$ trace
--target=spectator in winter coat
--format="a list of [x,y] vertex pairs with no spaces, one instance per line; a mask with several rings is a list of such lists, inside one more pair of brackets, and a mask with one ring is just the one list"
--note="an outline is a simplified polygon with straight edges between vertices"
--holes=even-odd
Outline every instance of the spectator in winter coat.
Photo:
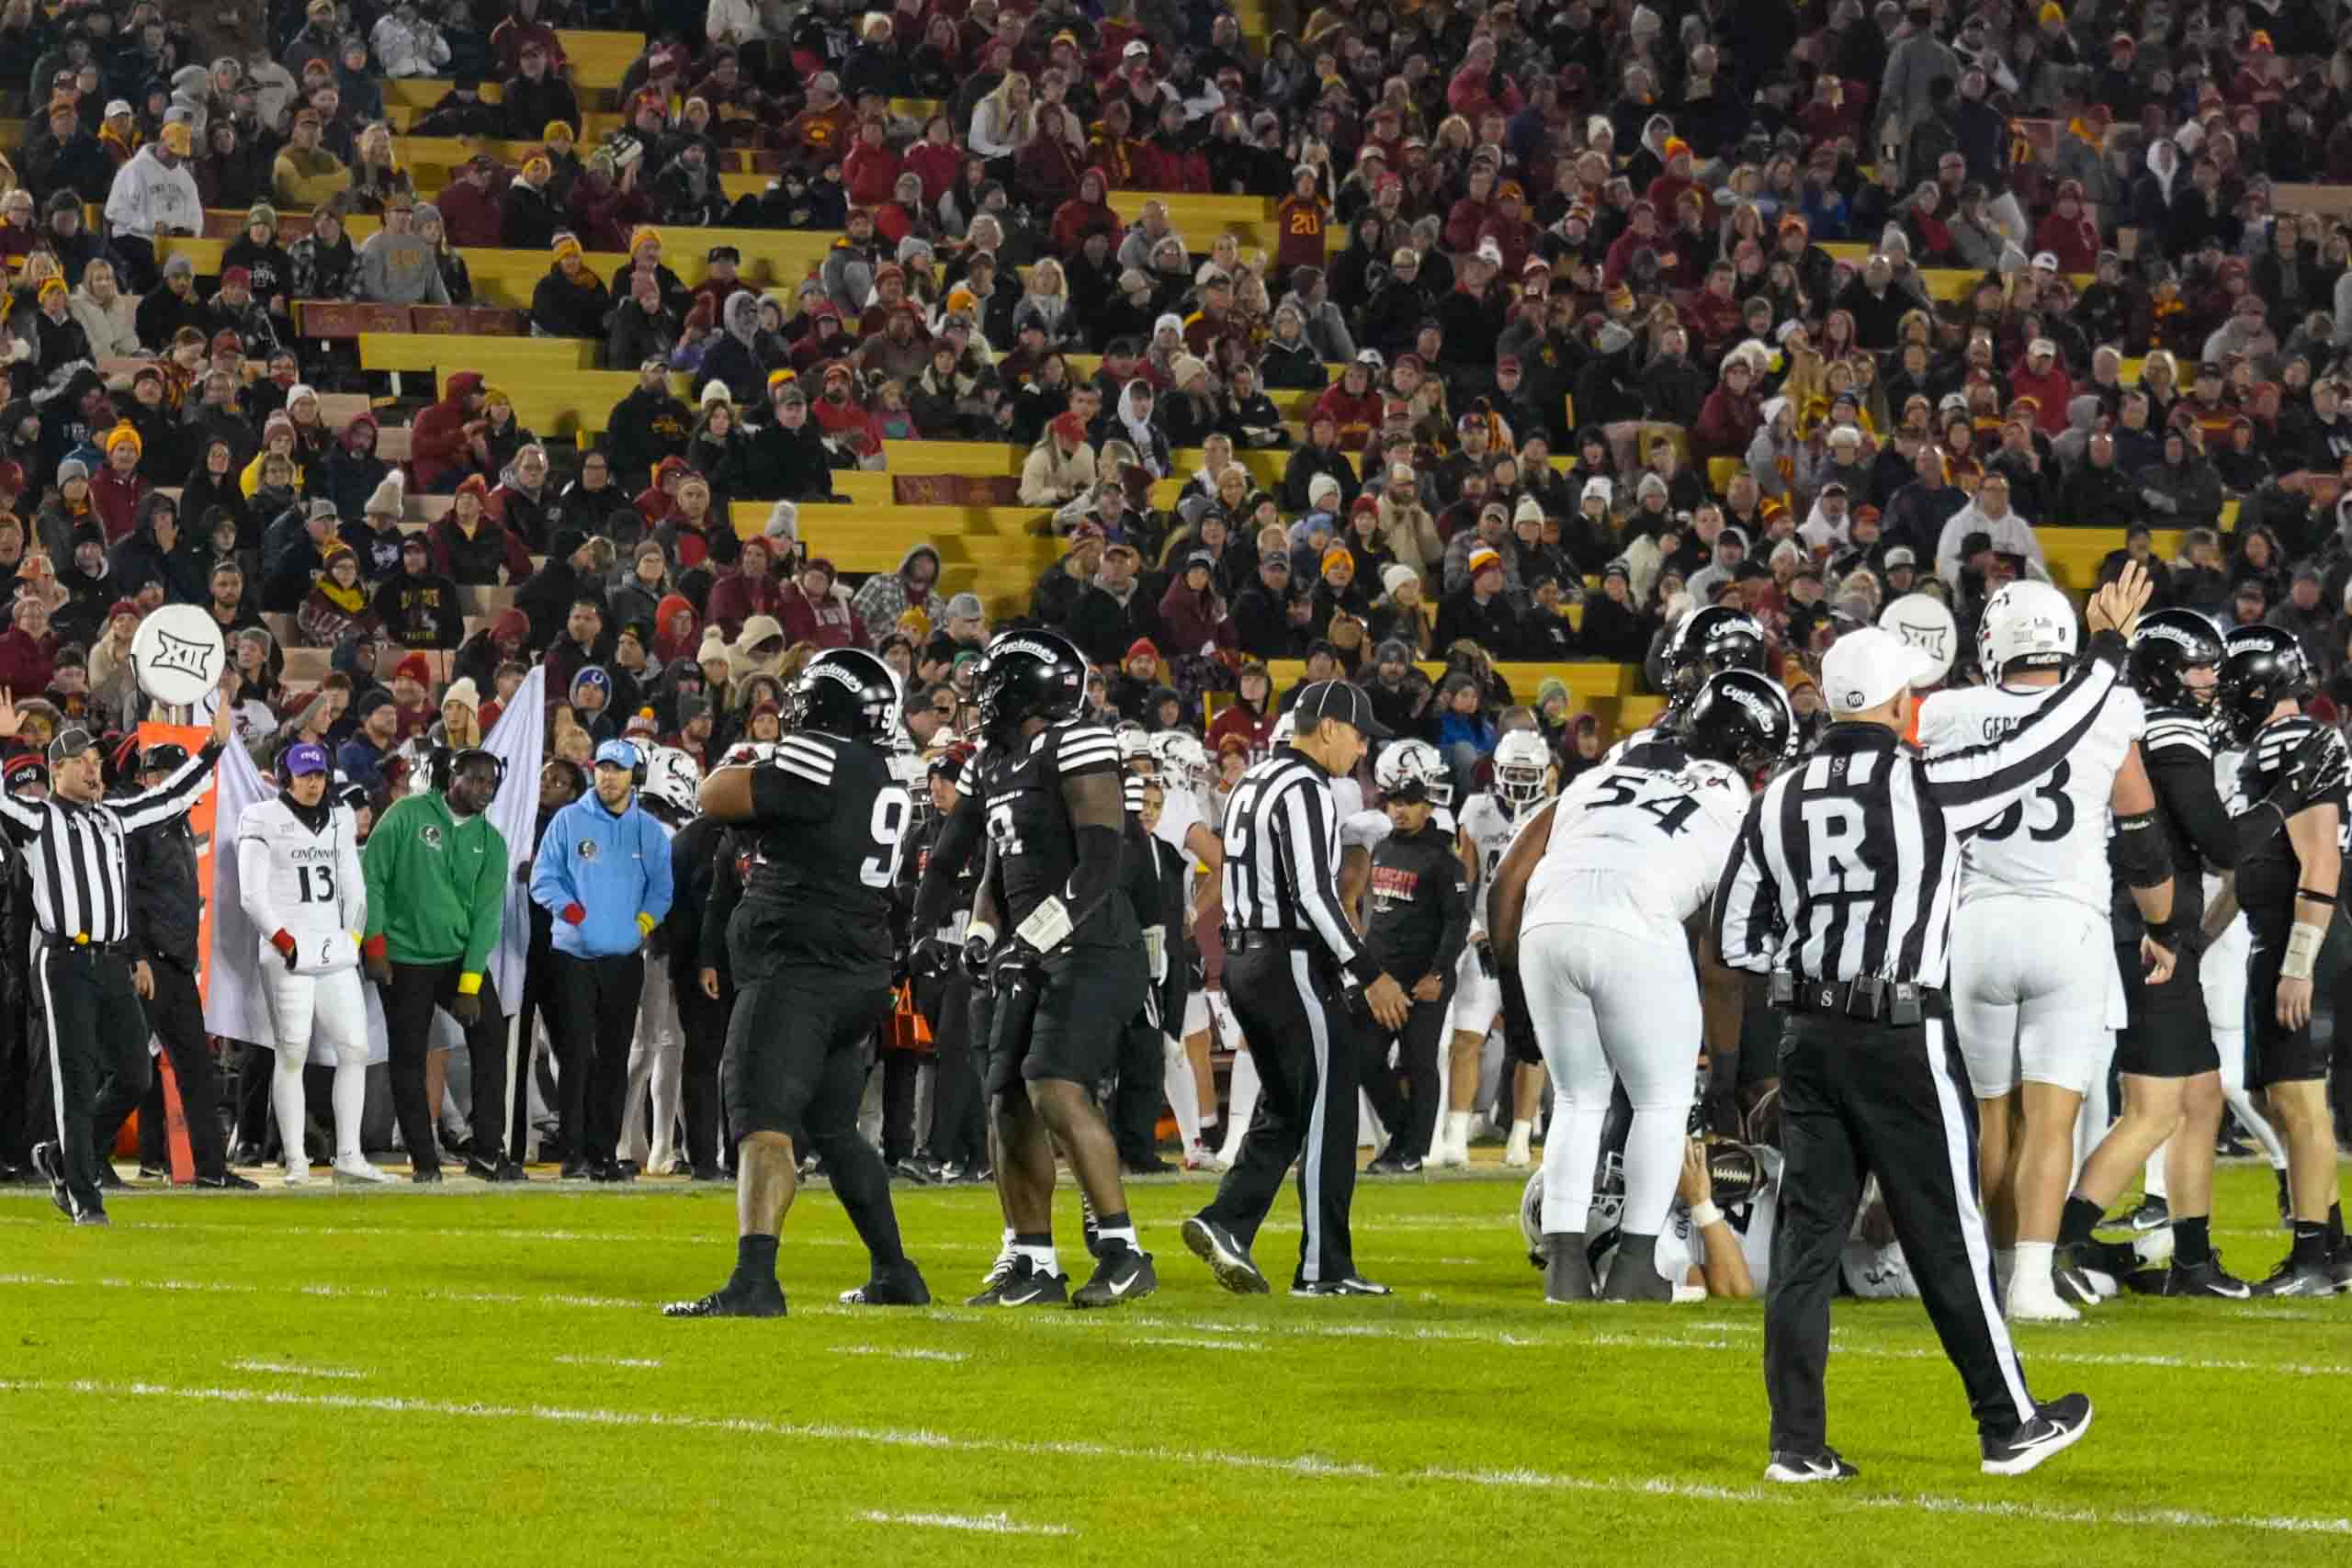
[[422,535],[409,535],[402,542],[401,571],[378,587],[372,607],[388,638],[402,648],[455,649],[463,638],[463,616],[455,582],[431,570],[429,544]]
[[902,616],[910,611],[921,613],[934,628],[944,623],[944,601],[936,590],[942,566],[938,551],[928,543],[919,543],[910,547],[892,572],[872,574],[854,597],[853,607],[869,632],[878,637],[898,626]]
[[796,579],[783,589],[783,611],[776,616],[791,644],[809,643],[820,649],[869,646],[864,626],[846,600],[833,592],[838,576],[830,561],[819,557],[807,562]]
[[202,604],[207,597],[201,573],[179,527],[176,509],[159,497],[151,497],[133,533],[113,547],[107,567],[119,592],[136,598],[142,588],[151,581],[162,584],[168,604]]
[[480,373],[469,370],[453,374],[446,383],[442,399],[420,411],[413,423],[410,465],[415,490],[431,493],[448,493],[469,467],[471,438],[484,428],[481,411],[484,400],[484,381]]
[[717,626],[730,641],[740,635],[745,623],[755,615],[770,615],[785,621],[786,592],[775,574],[774,547],[763,536],[743,540],[735,568],[722,570],[711,583],[704,617],[707,624]]
[[489,508],[489,484],[481,475],[471,475],[458,485],[451,508],[429,531],[434,571],[461,586],[518,586],[531,575],[530,555],[523,543]]

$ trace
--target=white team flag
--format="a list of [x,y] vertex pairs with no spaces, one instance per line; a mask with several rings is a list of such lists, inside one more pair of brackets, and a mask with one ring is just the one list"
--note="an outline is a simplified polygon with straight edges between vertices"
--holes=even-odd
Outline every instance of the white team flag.
[[514,874],[533,853],[538,799],[538,774],[544,763],[546,729],[545,666],[539,663],[526,673],[482,745],[505,764],[503,783],[486,815],[504,838],[509,858],[506,901],[500,939],[491,956],[488,972],[503,1010],[509,1018],[520,1016],[530,931],[528,889]]

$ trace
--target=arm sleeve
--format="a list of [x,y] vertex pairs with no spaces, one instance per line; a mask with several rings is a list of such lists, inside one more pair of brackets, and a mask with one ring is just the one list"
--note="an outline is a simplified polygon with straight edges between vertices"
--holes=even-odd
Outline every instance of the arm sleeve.
[[1761,972],[1770,968],[1777,956],[1777,937],[1781,924],[1778,891],[1764,852],[1761,826],[1770,794],[1751,803],[1735,844],[1727,872],[1718,886],[1713,915],[1713,934],[1719,956],[1727,967]]
[[1924,795],[1940,807],[1952,832],[1968,834],[1986,825],[2067,754],[2091,728],[2115,684],[2123,646],[2120,638],[2104,633],[2094,641],[2093,654],[2030,716],[2002,739],[1984,745],[1945,752],[1923,761]]
[[[469,897],[469,934],[461,966],[460,989],[465,988],[465,977],[481,976],[502,932],[506,885],[513,872],[504,838],[494,826],[486,824],[492,841]],[[519,997],[509,1005],[520,1006]]]
[[1277,800],[1270,804],[1265,820],[1274,829],[1289,879],[1306,914],[1334,959],[1360,981],[1368,982],[1380,975],[1379,965],[1362,949],[1339,899],[1335,880],[1337,822],[1329,790],[1311,787],[1303,772],[1280,787]]
[[572,808],[568,806],[551,820],[533,861],[528,892],[534,903],[554,914],[578,900],[571,881],[571,868],[565,846],[569,841],[562,831]]
[[222,749],[217,744],[209,742],[156,787],[106,805],[126,833],[184,813],[202,794]]
[[640,829],[643,843],[647,886],[641,911],[658,923],[667,916],[675,897],[671,856],[660,826],[649,815],[644,817]]
[[339,886],[344,889],[341,901],[342,918],[348,929],[356,931],[364,929],[369,903],[356,836],[356,817],[347,810],[341,814],[338,828],[339,852],[338,860]]
[[[2163,744],[2143,753],[2152,784],[2182,828],[2199,858],[2222,871],[2234,870],[2248,853],[2283,829],[2284,819],[2278,811],[2261,802],[2233,817],[2226,809],[2215,784],[2210,752],[2190,744]],[[2191,868],[2177,868],[2187,875]]]
[[1443,976],[1453,972],[1467,942],[1472,919],[1470,891],[1466,873],[1459,858],[1449,844],[1439,856],[1430,877],[1441,909],[1442,924],[1439,941],[1430,961],[1430,971]]
[[1078,771],[1064,770],[1059,787],[1070,815],[1075,837],[1076,860],[1065,887],[1064,898],[1073,930],[1084,924],[1119,887],[1123,858],[1125,814],[1122,786],[1115,771],[1091,769]]
[[0,791],[0,818],[15,830],[14,836],[19,842],[28,842],[39,837],[44,830],[49,818],[45,808],[27,803],[11,795]]
[[236,840],[240,907],[265,939],[278,931],[284,924],[276,913],[269,897],[271,858],[267,842],[261,833],[242,823]]

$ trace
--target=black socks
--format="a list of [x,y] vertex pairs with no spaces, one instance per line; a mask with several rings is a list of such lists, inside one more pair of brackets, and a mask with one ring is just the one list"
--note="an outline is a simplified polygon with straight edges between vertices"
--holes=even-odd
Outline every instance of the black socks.
[[2078,1246],[2089,1242],[2103,1212],[2100,1205],[2080,1197],[2070,1196],[2065,1202],[2057,1240],[2060,1246]]
[[752,1234],[740,1236],[738,1261],[730,1284],[752,1287],[776,1283],[775,1264],[780,1240],[775,1235]]
[[2172,1263],[2175,1268],[2187,1269],[2201,1266],[2211,1260],[2210,1216],[2175,1217],[2172,1223],[2175,1247]]

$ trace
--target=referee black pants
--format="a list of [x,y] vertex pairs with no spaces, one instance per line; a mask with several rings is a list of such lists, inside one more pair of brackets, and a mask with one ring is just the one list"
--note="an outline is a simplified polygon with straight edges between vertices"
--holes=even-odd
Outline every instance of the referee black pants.
[[[454,1010],[461,964],[453,960],[438,964],[391,964],[391,982],[383,991],[390,1088],[402,1141],[414,1170],[439,1168],[435,1130],[439,1107],[428,1104],[426,1069],[435,1010]],[[479,995],[481,1014],[466,1031],[471,1085],[471,1156],[495,1166],[502,1157],[507,1074],[506,1027],[492,977],[484,973]]]
[[[227,1171],[225,1143],[219,1110],[214,1070],[207,1037],[201,1000],[194,974],[166,960],[150,961],[154,995],[142,1000],[146,1022],[168,1055],[181,1101],[195,1174],[200,1178],[217,1178]],[[143,1151],[152,1130],[158,1149],[168,1150],[163,1134],[164,1109],[160,1075],[155,1075],[137,1108],[142,1111],[141,1142]],[[129,1111],[94,1122],[93,1143],[98,1149],[110,1149]]]
[[94,1138],[96,1126],[118,1130],[145,1092],[150,1074],[149,1025],[132,982],[130,962],[127,953],[62,943],[45,944],[35,960],[35,976],[50,1056],[51,1090],[65,1181],[78,1208],[103,1208],[96,1184],[102,1151]]
[[1361,1043],[1337,972],[1325,958],[1302,951],[1256,946],[1226,959],[1223,987],[1256,1064],[1263,1089],[1236,1160],[1201,1216],[1228,1229],[1246,1247],[1251,1245],[1294,1161],[1303,1220],[1300,1261],[1295,1284],[1348,1278],[1354,1274],[1351,1224],[1357,1138]]
[[1828,1013],[1789,1014],[1780,1058],[1784,1165],[1767,1293],[1764,1355],[1773,1450],[1815,1451],[1826,1443],[1825,1370],[1829,1348],[1831,1300],[1865,1178],[1875,1172],[1900,1245],[1948,1356],[1961,1375],[1981,1434],[2005,1438],[2036,1409],[2001,1313],[1993,1268],[1993,1251],[1978,1199],[1976,1107],[1948,1015],[1905,1027]]
[[563,1137],[572,1159],[585,1159],[592,1168],[614,1163],[628,1086],[628,1060],[644,981],[644,958],[637,953],[582,958],[558,951],[553,955],[551,1043],[557,1058]]

